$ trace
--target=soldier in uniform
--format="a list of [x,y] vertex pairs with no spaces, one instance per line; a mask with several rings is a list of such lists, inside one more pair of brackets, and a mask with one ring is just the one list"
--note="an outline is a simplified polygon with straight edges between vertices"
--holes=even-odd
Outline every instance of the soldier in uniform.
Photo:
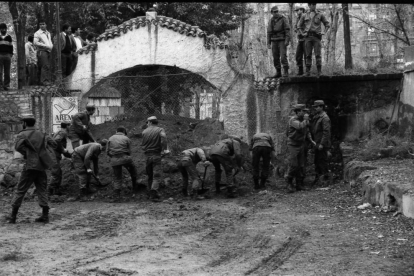
[[289,66],[287,56],[287,47],[290,41],[290,26],[288,21],[286,17],[280,14],[277,6],[273,6],[271,10],[273,16],[269,21],[267,33],[267,43],[268,49],[272,49],[274,63],[277,73],[274,77],[278,78],[282,76],[281,71],[281,63],[284,69],[283,76],[286,77],[288,76],[288,72]]
[[315,50],[315,55],[317,70],[317,76],[320,76],[322,64],[321,49],[322,46],[321,41],[323,33],[322,32],[321,25],[323,22],[325,29],[325,33],[330,29],[330,25],[325,16],[321,12],[316,10],[316,3],[308,3],[309,9],[305,14],[301,16],[298,26],[298,28],[303,36],[305,37],[306,68],[306,75],[310,77],[310,71],[312,63],[312,51]]
[[57,145],[57,147],[53,148],[56,158],[56,163],[52,166],[51,171],[51,176],[52,178],[49,187],[48,191],[50,196],[53,195],[62,195],[60,188],[62,180],[62,170],[60,164],[61,159],[62,161],[62,153],[65,157],[70,158],[71,156],[66,148],[67,146],[67,126],[70,125],[70,122],[61,122],[61,128],[53,137],[53,138]]
[[[95,175],[98,179],[99,169],[98,165],[99,157],[100,153],[104,151],[108,141],[104,139],[98,143],[95,142],[93,143],[84,144],[76,148],[75,149],[72,154],[72,161],[75,172],[78,176],[80,192],[77,199],[84,200],[87,195],[94,192],[96,192],[90,188],[90,178],[91,174],[95,173]],[[94,170],[91,168],[92,162]]]
[[232,137],[219,141],[214,145],[213,145],[210,151],[210,159],[214,166],[215,170],[215,179],[216,193],[220,193],[220,187],[221,173],[222,171],[220,165],[222,165],[224,169],[226,175],[227,183],[227,195],[229,198],[233,198],[237,197],[234,185],[233,172],[234,167],[234,162],[238,163],[238,167],[241,167],[242,158],[241,155],[241,149],[240,145],[241,141],[239,138]]
[[206,159],[206,155],[203,149],[199,148],[193,148],[185,150],[181,153],[180,161],[178,163],[178,168],[182,176],[183,183],[183,187],[182,191],[184,196],[188,196],[188,189],[189,175],[192,180],[192,195],[198,199],[202,199],[200,192],[201,184],[201,180],[197,170],[196,165],[201,161],[205,167],[208,167],[211,163]]
[[[287,188],[289,193],[295,192],[297,190],[302,190],[303,188],[304,169],[305,161],[305,139],[310,139],[310,135],[308,131],[309,119],[309,115],[304,113],[303,109],[305,108],[305,104],[298,104],[293,107],[293,109],[296,115],[290,118],[287,128],[287,135],[288,139],[287,143],[288,147],[288,169],[286,173]],[[296,189],[293,183],[293,179],[296,179]]]
[[[272,138],[269,134],[265,133],[257,133],[252,137],[249,150],[252,151],[252,157],[253,175],[254,187],[256,190],[261,188],[265,188],[265,184],[269,174],[269,170],[272,153],[274,153],[274,144]],[[261,173],[260,180],[260,186],[259,184],[260,166],[260,162],[261,158],[263,161],[263,169]]]
[[297,75],[299,76],[304,74],[303,67],[303,63],[306,58],[305,51],[304,42],[304,38],[299,27],[300,17],[301,19],[302,15],[305,11],[306,10],[302,7],[297,6],[295,9],[297,16],[295,27],[295,31],[297,34],[298,42],[296,50],[295,58],[298,69],[298,73]]
[[154,116],[152,116],[147,119],[147,128],[142,132],[143,138],[141,146],[143,150],[146,157],[146,170],[148,177],[148,190],[150,199],[155,202],[160,202],[160,196],[158,191],[162,173],[161,163],[162,155],[168,154],[169,152],[167,149],[167,139],[165,131],[163,128],[158,127],[158,119]]
[[312,120],[311,127],[312,136],[315,143],[314,149],[315,153],[314,161],[315,165],[315,173],[316,171],[315,179],[313,185],[318,181],[319,177],[324,176],[325,180],[328,176],[328,152],[331,147],[331,124],[330,119],[324,110],[325,105],[323,100],[316,100],[313,106],[315,109],[315,115]]
[[132,182],[133,191],[134,195],[138,190],[137,177],[137,173],[136,168],[131,156],[131,140],[126,136],[127,134],[125,127],[121,126],[117,128],[116,134],[110,137],[108,141],[107,148],[107,154],[110,158],[110,163],[113,169],[114,179],[114,202],[118,202],[120,199],[120,191],[122,184],[122,167],[126,168],[130,174]]
[[14,194],[12,202],[12,214],[6,218],[9,223],[16,223],[17,214],[26,193],[33,183],[35,184],[39,204],[42,209],[42,215],[34,221],[46,223],[49,222],[49,211],[47,191],[47,175],[45,170],[51,167],[54,162],[52,158],[48,153],[47,146],[56,147],[56,142],[50,137],[41,132],[34,127],[36,121],[33,116],[28,116],[23,119],[24,129],[16,136],[15,150],[23,155],[23,156],[26,161]]
[[71,141],[72,147],[74,149],[80,145],[80,140],[82,140],[82,143],[85,144],[96,141],[93,136],[90,130],[91,123],[90,118],[95,112],[96,107],[93,105],[86,106],[86,111],[77,113],[72,117],[72,121],[69,129],[69,133],[68,137],[69,137]]

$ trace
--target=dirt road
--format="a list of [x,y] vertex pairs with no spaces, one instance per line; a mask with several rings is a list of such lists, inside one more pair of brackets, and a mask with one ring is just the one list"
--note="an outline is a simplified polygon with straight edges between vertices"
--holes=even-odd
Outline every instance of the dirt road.
[[[338,184],[327,190],[316,190],[286,194],[279,183],[266,191],[251,193],[239,198],[230,200],[220,196],[200,201],[177,198],[160,203],[132,199],[124,203],[86,202],[69,202],[51,205],[51,223],[44,225],[35,224],[33,220],[41,212],[35,202],[24,202],[16,225],[0,224],[0,275],[203,275],[357,275],[394,276],[414,275],[414,239],[413,220],[383,212],[378,207],[360,211],[354,207],[362,200],[345,185]],[[8,198],[3,197],[0,205],[3,215]]]

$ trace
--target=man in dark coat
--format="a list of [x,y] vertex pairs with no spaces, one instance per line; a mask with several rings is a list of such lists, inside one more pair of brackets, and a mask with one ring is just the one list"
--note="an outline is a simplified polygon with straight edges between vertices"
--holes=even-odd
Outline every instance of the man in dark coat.
[[95,112],[96,107],[93,105],[86,106],[86,111],[75,114],[72,118],[71,124],[69,128],[69,132],[68,137],[70,138],[72,145],[73,150],[80,145],[80,140],[82,140],[82,143],[85,144],[96,141],[93,136],[90,130],[91,123],[90,118]]
[[318,181],[319,177],[324,176],[325,180],[328,176],[328,152],[331,147],[331,124],[330,119],[324,110],[325,105],[323,100],[316,100],[313,106],[315,109],[315,115],[312,120],[311,128],[313,139],[316,143],[314,148],[315,154],[314,160],[316,173],[315,178],[313,185]]
[[286,17],[280,14],[277,6],[273,6],[271,10],[273,16],[269,21],[267,33],[267,43],[268,49],[272,49],[274,63],[277,73],[274,77],[278,78],[282,76],[281,69],[282,65],[284,70],[283,75],[285,77],[289,76],[288,75],[288,71],[289,67],[287,56],[287,47],[290,41],[290,26],[288,21]]
[[[265,188],[265,184],[268,177],[271,158],[271,156],[274,151],[274,144],[272,138],[269,134],[265,133],[257,133],[252,137],[249,150],[252,151],[252,157],[253,175],[254,187],[256,190],[261,188]],[[263,167],[260,178],[260,186],[259,184],[259,180],[260,162],[261,158],[263,161]]]
[[29,116],[23,119],[24,124],[23,129],[16,137],[15,150],[23,155],[23,156],[26,161],[14,194],[12,202],[12,212],[10,216],[6,218],[9,223],[16,223],[17,214],[26,193],[33,183],[35,184],[39,204],[42,209],[42,215],[34,221],[48,223],[49,221],[49,211],[47,191],[47,176],[45,170],[51,167],[54,162],[48,151],[47,146],[56,147],[56,142],[50,137],[41,132],[34,127],[36,121],[33,116]]

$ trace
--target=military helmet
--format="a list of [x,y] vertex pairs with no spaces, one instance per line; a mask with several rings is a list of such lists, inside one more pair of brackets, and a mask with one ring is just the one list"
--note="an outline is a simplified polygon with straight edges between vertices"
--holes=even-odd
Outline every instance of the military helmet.
[[292,106],[292,108],[294,111],[301,110],[305,109],[306,107],[306,105],[304,104],[296,104]]

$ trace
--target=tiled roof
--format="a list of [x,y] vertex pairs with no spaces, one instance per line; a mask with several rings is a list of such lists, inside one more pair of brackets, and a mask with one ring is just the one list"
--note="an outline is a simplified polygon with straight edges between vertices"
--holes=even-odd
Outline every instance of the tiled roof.
[[[158,25],[164,28],[170,29],[183,35],[196,37],[196,36],[205,38],[205,45],[204,45],[207,49],[216,48],[224,49],[224,48],[228,47],[228,42],[220,40],[217,36],[213,35],[208,35],[197,26],[192,26],[186,23],[169,17],[161,16],[156,16],[155,20],[148,20],[146,16],[141,16],[136,18],[131,19],[117,26],[107,30],[97,38],[98,43],[103,40],[114,39],[129,31],[140,28],[140,27],[144,27],[148,24]],[[91,50],[96,50],[96,45],[95,48],[91,48],[87,50],[80,51],[80,54],[84,53],[87,54]]]
[[262,90],[271,90],[276,88],[278,83],[279,78],[264,78],[266,79],[255,81],[254,80],[254,85],[255,89]]

